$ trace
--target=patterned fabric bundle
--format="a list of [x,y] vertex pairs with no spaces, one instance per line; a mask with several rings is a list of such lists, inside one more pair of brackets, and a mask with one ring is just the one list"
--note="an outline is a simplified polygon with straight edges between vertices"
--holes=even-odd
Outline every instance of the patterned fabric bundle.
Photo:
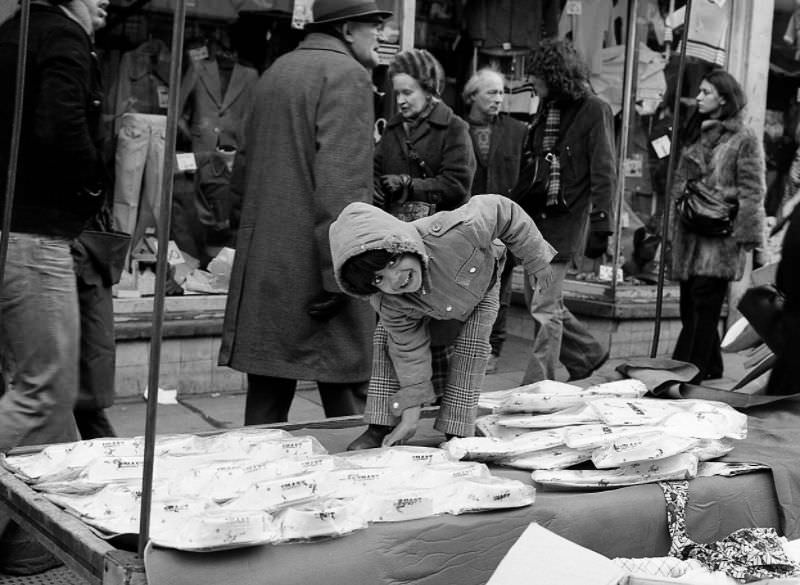
[[750,581],[759,579],[783,577],[798,574],[800,567],[789,558],[783,546],[781,539],[773,528],[743,528],[735,531],[725,538],[716,542],[704,544],[694,542],[687,534],[685,514],[688,497],[688,481],[659,482],[666,499],[667,520],[672,541],[669,555],[681,559],[696,559],[712,571],[720,571],[735,579]]

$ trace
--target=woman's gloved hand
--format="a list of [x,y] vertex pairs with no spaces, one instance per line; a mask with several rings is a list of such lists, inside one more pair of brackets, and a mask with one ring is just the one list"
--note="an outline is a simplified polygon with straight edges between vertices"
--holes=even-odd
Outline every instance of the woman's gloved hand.
[[325,321],[338,314],[350,299],[345,293],[335,293],[323,291],[308,305],[307,313],[314,319],[321,321]]
[[411,184],[411,177],[406,174],[388,174],[380,176],[380,184],[384,191],[390,194],[395,194],[400,193]]
[[383,440],[382,446],[386,447],[404,444],[413,437],[416,432],[420,418],[421,410],[420,406],[406,408],[402,413],[400,422]]

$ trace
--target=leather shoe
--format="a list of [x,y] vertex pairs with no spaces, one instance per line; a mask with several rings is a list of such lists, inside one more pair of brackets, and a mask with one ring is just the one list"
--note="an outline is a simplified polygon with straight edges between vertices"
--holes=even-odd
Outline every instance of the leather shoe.
[[609,351],[606,351],[599,361],[588,370],[581,372],[575,373],[571,373],[567,381],[570,382],[587,378],[593,374],[597,370],[603,366],[609,359]]
[[370,424],[363,433],[347,446],[346,450],[349,451],[361,450],[381,447],[384,438],[393,430],[393,426]]

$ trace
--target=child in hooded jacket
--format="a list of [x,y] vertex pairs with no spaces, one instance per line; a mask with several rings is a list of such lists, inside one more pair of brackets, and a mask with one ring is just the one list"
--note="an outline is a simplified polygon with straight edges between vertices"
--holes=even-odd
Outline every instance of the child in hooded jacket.
[[[507,249],[523,263],[535,289],[547,287],[551,279],[550,262],[556,252],[543,238],[532,219],[516,203],[500,195],[477,195],[458,208],[406,223],[374,206],[359,202],[346,206],[329,230],[335,277],[344,292],[369,301],[380,316],[373,340],[373,364],[365,415],[368,429],[347,448],[351,450],[393,445],[408,440],[415,433],[422,406],[437,400],[434,381],[438,373],[444,380],[439,412],[434,427],[448,437],[473,435],[478,398],[490,349],[489,337],[498,309],[499,276]],[[460,330],[455,338],[447,372],[437,373],[431,358],[431,333],[440,321],[460,321]]]

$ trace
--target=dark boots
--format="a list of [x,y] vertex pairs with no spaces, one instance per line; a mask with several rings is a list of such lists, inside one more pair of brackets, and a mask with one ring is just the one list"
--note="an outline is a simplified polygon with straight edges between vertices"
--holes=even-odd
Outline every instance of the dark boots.
[[381,447],[384,438],[393,430],[393,426],[370,424],[366,430],[361,435],[348,445],[347,450],[350,451],[377,448]]

